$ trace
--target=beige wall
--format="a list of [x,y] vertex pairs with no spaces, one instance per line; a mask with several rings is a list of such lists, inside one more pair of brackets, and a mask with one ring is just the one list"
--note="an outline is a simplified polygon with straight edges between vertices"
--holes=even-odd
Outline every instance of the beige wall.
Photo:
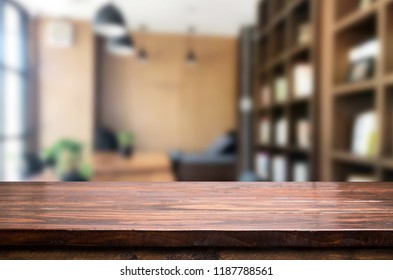
[[101,51],[103,57],[100,62],[101,76],[100,80],[101,96],[101,104],[100,108],[102,122],[105,126],[117,130],[133,131],[137,138],[137,149],[146,150],[166,151],[177,148],[187,151],[200,151],[205,149],[211,141],[224,132],[230,129],[234,129],[236,124],[236,110],[235,99],[236,95],[237,43],[235,39],[211,37],[197,37],[194,43],[199,62],[192,68],[185,63],[185,55],[188,49],[189,41],[185,36],[151,34],[144,38],[149,54],[149,62],[141,65],[135,58],[121,58],[108,54],[105,49]]
[[95,71],[94,54],[95,56],[94,37],[90,24],[82,22],[73,22],[75,29],[75,44],[70,48],[56,48],[50,47],[46,44],[45,35],[45,27],[49,19],[42,19],[38,21],[38,63],[37,67],[38,75],[39,106],[40,110],[39,117],[39,125],[40,129],[39,146],[46,147],[63,138],[69,138],[77,140],[87,145],[91,145],[92,141],[94,118],[94,75]]

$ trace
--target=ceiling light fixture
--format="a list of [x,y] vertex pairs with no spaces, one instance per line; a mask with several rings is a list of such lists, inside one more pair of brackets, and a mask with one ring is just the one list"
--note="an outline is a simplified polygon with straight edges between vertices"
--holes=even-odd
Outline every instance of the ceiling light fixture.
[[135,50],[135,48],[133,40],[131,36],[127,35],[119,38],[109,39],[108,38],[107,45],[107,49],[110,53],[121,56],[130,56],[134,54]]

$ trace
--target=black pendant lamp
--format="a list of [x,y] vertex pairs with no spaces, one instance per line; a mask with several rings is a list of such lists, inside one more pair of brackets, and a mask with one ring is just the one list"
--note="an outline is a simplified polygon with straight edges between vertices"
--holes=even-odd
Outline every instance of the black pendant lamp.
[[148,60],[148,56],[147,52],[144,48],[140,50],[138,56],[139,61],[143,63],[146,63]]
[[138,54],[138,58],[141,63],[146,63],[149,57],[148,56],[148,55],[145,44],[145,37],[147,29],[145,26],[142,26],[140,31],[141,41],[141,49],[140,49]]
[[112,54],[120,56],[129,56],[133,55],[135,51],[135,47],[134,42],[132,37],[128,35],[112,39],[108,39],[107,44],[107,50]]
[[114,4],[110,3],[103,6],[97,13],[94,20],[94,29],[97,34],[107,38],[118,38],[124,36],[128,33],[127,28],[126,22],[123,16],[117,7]]
[[186,60],[188,65],[192,65],[191,66],[196,64],[197,60],[196,56],[193,50],[190,50],[187,54]]
[[194,51],[193,46],[193,37],[195,33],[195,29],[192,27],[190,27],[189,32],[189,50],[186,56],[186,61],[188,65],[192,66],[196,64],[197,62],[197,57]]

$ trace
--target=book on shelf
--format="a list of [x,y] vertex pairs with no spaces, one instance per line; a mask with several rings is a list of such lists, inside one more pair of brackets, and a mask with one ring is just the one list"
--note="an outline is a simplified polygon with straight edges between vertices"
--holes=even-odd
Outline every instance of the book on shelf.
[[288,143],[288,120],[285,118],[279,118],[275,123],[275,144],[278,146],[286,146]]
[[261,92],[261,103],[262,107],[267,107],[271,105],[271,94],[270,87],[265,85],[265,86],[262,87]]
[[357,156],[366,157],[373,157],[377,155],[378,138],[377,131],[378,126],[376,112],[372,111],[368,111],[360,114],[355,118],[353,127],[352,142],[352,153]]
[[309,167],[307,162],[303,161],[299,161],[294,163],[292,169],[293,181],[296,182],[307,182],[310,180],[309,171]]
[[259,179],[263,181],[268,181],[269,179],[270,158],[269,154],[264,152],[261,152],[257,154],[256,159],[256,173]]
[[288,97],[288,87],[287,80],[285,77],[281,76],[280,77],[276,77],[274,83],[274,88],[275,102],[279,103],[283,103],[287,101]]
[[298,30],[297,43],[300,45],[307,44],[311,42],[312,36],[312,25],[308,22],[302,23],[304,24],[299,25]]
[[350,176],[349,174],[347,181],[350,182],[378,182],[378,179],[376,177],[369,175],[371,176],[359,174],[351,174]]
[[260,144],[266,145],[270,144],[271,134],[271,124],[269,118],[263,118],[260,120],[259,129],[259,138]]
[[313,94],[314,90],[314,85],[313,68],[311,64],[309,63],[298,63],[294,66],[293,70],[294,88],[294,94],[295,98],[300,98],[309,97]]
[[274,182],[284,182],[288,181],[287,178],[287,159],[284,157],[286,156],[276,155],[278,156],[274,156],[272,162],[272,178]]
[[296,138],[297,146],[300,148],[306,149],[310,148],[311,144],[311,131],[310,121],[307,119],[301,119],[297,121],[296,126]]
[[348,74],[348,78],[347,78],[349,82],[356,82],[368,79],[372,77],[375,71],[375,61],[376,61],[380,51],[380,44],[378,39],[371,39],[361,44],[356,46],[350,50],[349,55],[349,65],[350,65]]
[[349,53],[349,58],[350,62],[354,62],[362,60],[368,58],[374,58],[378,57],[380,51],[380,47],[379,40],[374,38],[372,38],[352,48]]

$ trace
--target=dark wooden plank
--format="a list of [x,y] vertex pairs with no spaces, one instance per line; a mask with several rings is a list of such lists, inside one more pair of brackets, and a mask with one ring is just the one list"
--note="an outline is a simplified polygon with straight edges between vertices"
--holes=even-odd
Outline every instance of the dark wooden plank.
[[0,245],[58,245],[81,246],[144,246],[177,247],[186,246],[199,247],[312,247],[393,246],[393,184],[317,183],[168,183],[157,184],[141,183],[136,184],[128,183],[1,183],[0,188]]

